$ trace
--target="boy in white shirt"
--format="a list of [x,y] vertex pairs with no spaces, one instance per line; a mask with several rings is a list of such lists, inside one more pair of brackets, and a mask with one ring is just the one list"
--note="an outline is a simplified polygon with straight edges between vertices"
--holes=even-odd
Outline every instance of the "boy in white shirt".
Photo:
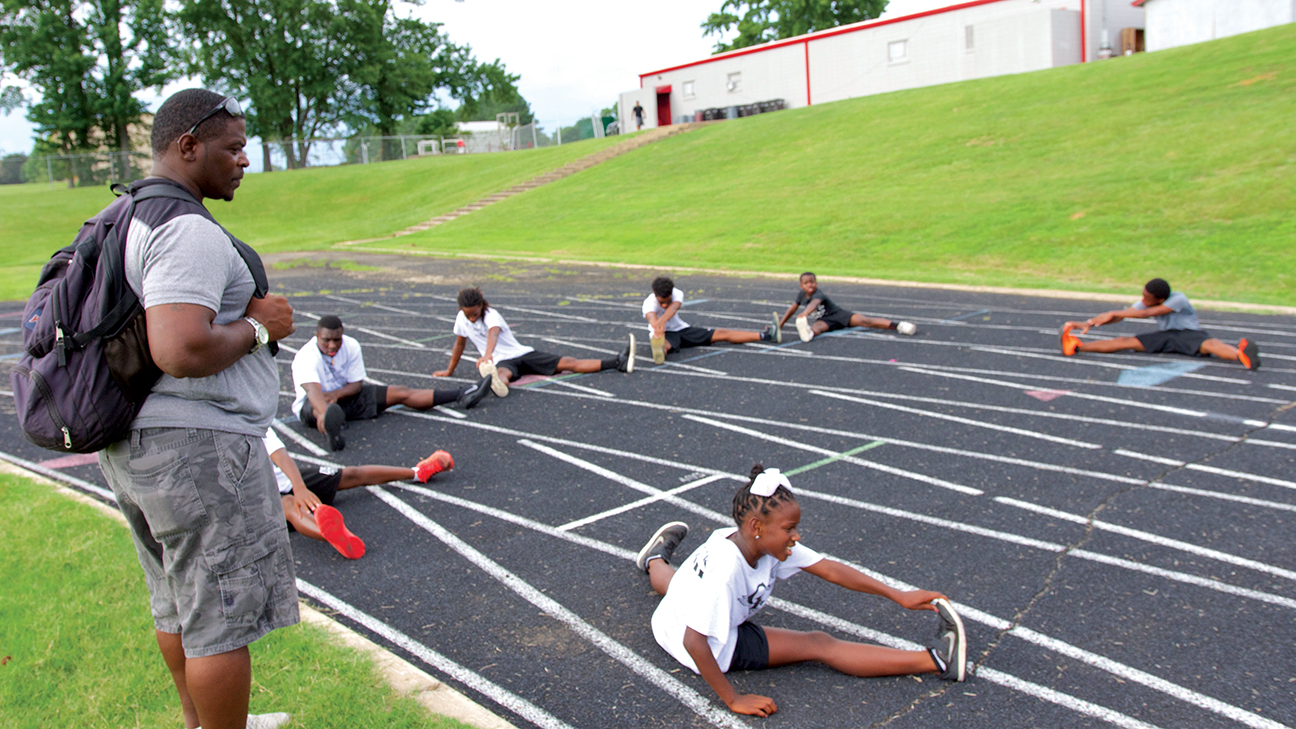
[[781,342],[781,331],[771,326],[760,332],[722,329],[709,329],[689,325],[677,315],[685,298],[682,290],[676,288],[672,279],[662,276],[652,281],[652,293],[643,301],[642,312],[649,325],[650,343],[654,363],[659,365],[665,362],[666,353],[684,348],[708,345],[715,342],[743,343],[761,341]]
[[497,396],[504,397],[508,394],[508,383],[520,376],[528,374],[547,376],[560,372],[590,373],[613,369],[626,373],[633,373],[635,337],[630,334],[628,346],[616,356],[604,359],[577,359],[573,357],[536,351],[531,347],[519,343],[501,314],[488,304],[479,288],[465,288],[458,293],[457,302],[460,309],[454,324],[456,339],[447,369],[435,372],[433,376],[451,376],[457,367],[464,351],[467,340],[471,340],[480,354],[476,362],[482,378],[490,378],[490,387]]
[[366,372],[360,344],[353,338],[345,335],[342,322],[336,315],[326,315],[319,320],[315,336],[296,353],[291,367],[297,396],[291,409],[307,428],[315,428],[327,436],[331,449],[335,451],[345,448],[345,439],[341,433],[346,421],[375,418],[389,407],[399,404],[415,410],[426,410],[438,405],[456,402],[465,409],[473,408],[485,394],[486,380],[457,390],[424,390],[395,385],[388,386],[365,383]]

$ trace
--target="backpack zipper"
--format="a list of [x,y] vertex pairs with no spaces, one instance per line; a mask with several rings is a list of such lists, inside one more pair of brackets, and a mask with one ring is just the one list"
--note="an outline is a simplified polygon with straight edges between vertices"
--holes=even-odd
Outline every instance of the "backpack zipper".
[[38,372],[23,366],[18,366],[13,369],[20,375],[26,375],[37,387],[45,401],[48,413],[52,421],[62,432],[64,439],[64,447],[70,451],[73,446],[70,431],[54,405],[54,395],[45,380]]

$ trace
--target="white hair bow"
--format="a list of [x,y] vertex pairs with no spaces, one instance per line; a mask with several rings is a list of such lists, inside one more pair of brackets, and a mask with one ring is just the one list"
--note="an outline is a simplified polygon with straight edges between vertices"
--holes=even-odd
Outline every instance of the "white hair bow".
[[772,496],[780,485],[791,491],[789,479],[777,469],[770,468],[757,475],[750,489],[751,494],[766,497]]

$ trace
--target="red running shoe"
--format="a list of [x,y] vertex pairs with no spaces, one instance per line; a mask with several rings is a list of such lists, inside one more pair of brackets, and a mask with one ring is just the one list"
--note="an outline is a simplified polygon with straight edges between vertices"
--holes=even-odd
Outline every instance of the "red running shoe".
[[438,450],[417,464],[415,470],[415,479],[421,483],[425,483],[434,475],[443,471],[448,471],[454,469],[454,462],[452,456],[444,450]]
[[359,559],[365,554],[365,546],[362,540],[349,531],[345,526],[343,516],[336,508],[326,505],[321,505],[314,511],[314,517],[322,536],[344,556],[349,559]]
[[1065,325],[1060,332],[1060,340],[1062,352],[1065,356],[1073,356],[1076,352],[1081,344],[1081,340],[1070,333],[1071,329],[1070,325]]

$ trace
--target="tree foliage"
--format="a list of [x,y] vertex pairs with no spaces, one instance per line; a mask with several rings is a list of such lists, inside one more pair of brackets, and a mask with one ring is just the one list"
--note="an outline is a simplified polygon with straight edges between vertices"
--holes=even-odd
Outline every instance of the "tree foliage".
[[134,94],[148,88],[159,88],[178,76],[178,52],[169,37],[173,21],[162,0],[0,0],[0,69],[28,82],[40,100],[30,100],[15,86],[0,91],[0,104],[6,112],[26,105],[28,118],[47,141],[64,154],[110,148],[130,150],[129,126],[139,125],[147,108]]
[[714,52],[719,53],[871,19],[879,16],[888,4],[886,0],[725,0],[719,11],[710,15],[701,25],[705,35],[721,36],[736,27],[738,35],[731,43],[717,42]]

